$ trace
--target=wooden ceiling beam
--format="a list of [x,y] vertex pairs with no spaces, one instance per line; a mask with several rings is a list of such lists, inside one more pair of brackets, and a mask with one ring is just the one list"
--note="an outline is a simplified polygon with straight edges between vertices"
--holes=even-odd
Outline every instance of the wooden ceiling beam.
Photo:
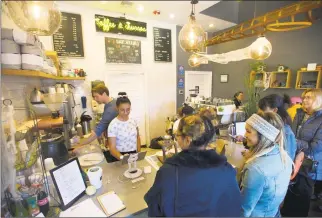
[[[303,13],[307,13],[307,17],[309,21],[316,21],[312,17],[312,10],[318,8],[322,7],[322,0],[315,1],[303,1],[289,5],[284,7],[267,13],[261,16],[254,18],[236,26],[228,30],[213,37],[205,42],[205,46],[210,46],[224,42],[231,41],[248,37],[255,35],[258,33],[262,34],[268,31],[264,28],[269,24],[277,21],[280,19],[290,17],[294,17],[299,14]],[[247,34],[248,30],[252,32],[251,34]],[[263,29],[260,31],[256,31],[256,29]]]

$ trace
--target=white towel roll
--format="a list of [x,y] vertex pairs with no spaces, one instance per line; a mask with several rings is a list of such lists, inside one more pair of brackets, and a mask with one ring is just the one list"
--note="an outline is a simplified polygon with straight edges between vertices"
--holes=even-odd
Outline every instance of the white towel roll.
[[14,41],[12,40],[14,40],[13,35],[13,29],[3,28],[1,28],[1,39],[6,39]]
[[22,54],[22,69],[29,70],[35,70],[42,71],[43,69],[44,63],[44,58],[36,55],[28,54]]
[[20,49],[20,45],[19,45],[12,40],[4,39],[2,39],[1,42],[1,53],[18,54],[22,53],[21,52]]
[[22,45],[34,45],[35,43],[35,39],[36,41],[35,35],[33,35],[29,33],[24,32],[16,29],[14,29],[13,32],[13,37],[15,42]]
[[46,60],[44,60],[43,65],[44,72],[49,73],[47,74],[51,74],[51,69],[49,68],[51,68],[48,64]]
[[5,69],[21,69],[21,67],[22,59],[21,54],[10,54],[2,53],[1,56],[2,60],[1,61],[1,67]]
[[22,45],[21,48],[21,53],[24,54],[30,54],[39,56],[44,57],[44,55],[43,50],[39,47],[32,45]]

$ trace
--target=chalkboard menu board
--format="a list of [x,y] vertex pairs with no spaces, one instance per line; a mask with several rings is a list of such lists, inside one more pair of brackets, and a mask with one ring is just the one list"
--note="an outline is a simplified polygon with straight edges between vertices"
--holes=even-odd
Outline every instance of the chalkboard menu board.
[[172,62],[172,56],[171,37],[171,30],[167,29],[158,28],[154,27],[153,29],[154,39],[154,59],[155,61],[166,62]]
[[57,32],[53,34],[53,40],[54,50],[57,52],[58,56],[77,57],[84,57],[83,38],[82,34],[81,15],[79,14],[75,14],[63,12],[61,12],[62,16],[62,19],[61,24]]
[[128,63],[141,64],[141,42],[136,40],[121,39],[117,38],[111,38],[107,37],[105,38],[106,58],[106,62],[109,63]]

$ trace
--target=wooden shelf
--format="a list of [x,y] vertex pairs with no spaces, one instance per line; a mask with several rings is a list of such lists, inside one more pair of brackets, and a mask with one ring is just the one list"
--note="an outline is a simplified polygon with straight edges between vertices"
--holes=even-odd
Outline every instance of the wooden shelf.
[[[289,70],[285,70],[287,71],[275,71],[271,72],[270,84],[270,88],[279,89],[287,89],[291,88],[291,71]],[[276,87],[271,85],[276,81],[278,75],[282,75],[280,74],[287,74],[286,76],[286,80],[284,81],[286,84],[286,86],[284,87]]]
[[264,83],[263,78],[264,80],[264,76],[263,72],[259,72],[251,71],[250,76],[250,82],[254,82],[258,80],[256,80],[256,75],[261,75],[261,79],[259,80],[261,80],[263,85],[261,86],[255,86],[255,88],[264,88]]
[[85,77],[61,77],[48,74],[40,71],[24,70],[5,69],[2,69],[1,72],[3,75],[18,76],[33,77],[49,79],[58,80],[85,80]]
[[297,77],[295,87],[295,89],[301,90],[310,89],[308,88],[302,88],[298,86],[301,84],[302,84],[302,79],[303,75],[307,75],[309,73],[316,73],[316,77],[313,79],[316,79],[316,87],[313,87],[317,89],[321,88],[322,70],[314,70],[312,71],[297,71]]

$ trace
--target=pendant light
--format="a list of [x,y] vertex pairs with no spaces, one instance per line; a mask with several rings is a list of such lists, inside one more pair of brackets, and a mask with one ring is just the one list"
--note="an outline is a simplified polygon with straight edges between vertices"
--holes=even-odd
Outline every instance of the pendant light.
[[196,67],[200,65],[201,63],[201,58],[200,56],[196,54],[193,54],[189,57],[188,62],[189,66],[194,67]]
[[[259,60],[263,60],[267,58],[271,55],[272,50],[272,46],[270,42],[268,41],[264,35],[261,35],[251,44],[250,49],[250,56],[252,59]],[[254,15],[254,19],[256,16],[256,0],[255,1],[255,6]]]
[[42,36],[47,36],[51,35],[57,31],[61,23],[61,14],[54,1],[7,1],[6,4],[11,18],[18,27],[27,32]]
[[271,55],[272,50],[272,46],[270,42],[266,39],[266,37],[262,35],[253,42],[250,47],[250,56],[252,59],[259,60],[263,60],[267,58]]
[[196,23],[195,14],[195,4],[197,4],[199,0],[193,0],[191,1],[192,9],[191,14],[190,14],[188,23],[183,26],[179,33],[179,42],[180,46],[184,51],[189,52],[197,52],[201,50],[205,41],[205,32],[201,26],[202,25],[200,25]]

